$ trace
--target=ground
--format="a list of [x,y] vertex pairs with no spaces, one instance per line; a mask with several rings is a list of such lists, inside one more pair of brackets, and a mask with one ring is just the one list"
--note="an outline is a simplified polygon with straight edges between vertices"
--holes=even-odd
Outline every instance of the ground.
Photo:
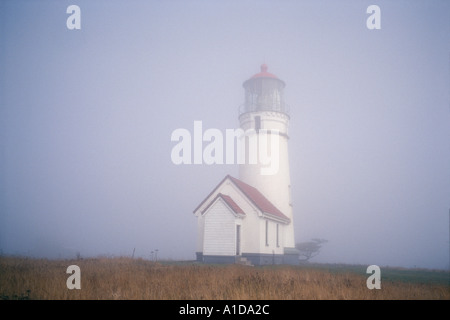
[[[369,276],[366,272],[367,266],[317,264],[308,264],[296,266],[275,266],[253,267],[237,265],[207,265],[190,261],[180,262],[172,261],[158,262],[124,257],[116,258],[96,258],[65,260],[52,260],[2,256],[0,260],[0,299],[79,300],[90,299],[99,300],[142,300],[261,300],[362,299],[366,300],[379,299],[417,299],[450,300],[449,271],[390,268],[381,267],[381,289],[368,289],[366,283]],[[81,289],[68,289],[66,281],[72,275],[65,272],[70,265],[79,265]]]

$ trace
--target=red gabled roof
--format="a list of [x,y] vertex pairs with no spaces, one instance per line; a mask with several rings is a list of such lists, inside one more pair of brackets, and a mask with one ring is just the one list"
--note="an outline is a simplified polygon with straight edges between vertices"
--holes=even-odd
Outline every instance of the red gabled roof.
[[[238,206],[230,196],[219,193],[216,198],[212,201],[211,200],[211,204],[219,197],[223,199],[230,208],[236,213],[245,215],[244,211]],[[209,204],[208,207],[203,210],[204,213],[209,207]]]
[[[261,211],[269,214],[279,218],[283,220],[289,221],[291,220],[278,209],[260,192],[255,188],[229,175],[227,175],[214,189],[197,207],[194,211],[194,214],[204,203],[217,189],[226,179],[230,179],[243,194]],[[228,196],[219,193],[215,198],[210,204],[220,195],[236,213],[244,213],[242,209]],[[209,206],[203,210],[203,212],[206,211]],[[239,212],[235,210],[241,210]],[[235,205],[237,207],[232,207]]]
[[275,216],[284,220],[291,220],[278,209],[258,190],[256,188],[249,185],[240,180],[235,178],[228,175],[230,179],[261,211]]

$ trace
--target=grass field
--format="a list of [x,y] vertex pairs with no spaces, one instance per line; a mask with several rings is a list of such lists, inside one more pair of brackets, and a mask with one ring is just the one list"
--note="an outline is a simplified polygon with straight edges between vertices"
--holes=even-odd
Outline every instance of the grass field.
[[[316,265],[251,267],[236,265],[205,265],[192,262],[152,262],[147,260],[126,258],[96,258],[73,260],[50,260],[2,256],[0,260],[0,299],[50,299],[54,300],[69,299],[112,300],[117,299],[150,300],[233,299],[262,300],[337,299],[419,299],[450,300],[449,272],[428,270],[381,268],[381,290],[369,290],[366,285],[366,266],[334,265],[320,264]],[[81,271],[81,289],[69,290],[66,285],[67,278],[71,275],[66,272],[68,265],[78,265]]]

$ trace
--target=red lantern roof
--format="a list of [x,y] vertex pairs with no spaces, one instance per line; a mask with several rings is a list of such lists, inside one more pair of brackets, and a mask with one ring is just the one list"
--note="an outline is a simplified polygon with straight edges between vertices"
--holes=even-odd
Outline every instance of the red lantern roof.
[[278,77],[271,73],[267,72],[268,66],[266,64],[262,64],[261,67],[261,72],[256,74],[255,75],[251,77],[251,79],[258,78],[266,77],[278,79]]
[[252,82],[252,80],[259,79],[272,79],[277,80],[282,83],[283,88],[285,85],[284,81],[280,79],[275,75],[266,71],[268,68],[266,64],[262,64],[261,67],[261,72],[258,73],[254,75],[243,83],[243,86],[246,87],[246,85]]

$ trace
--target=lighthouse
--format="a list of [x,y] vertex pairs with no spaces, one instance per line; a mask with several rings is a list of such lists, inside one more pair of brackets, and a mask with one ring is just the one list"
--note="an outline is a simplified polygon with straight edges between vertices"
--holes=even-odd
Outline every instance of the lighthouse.
[[267,64],[262,64],[261,71],[243,82],[244,94],[244,102],[239,108],[240,153],[239,178],[227,175],[193,211],[197,219],[198,230],[196,255],[198,261],[209,263],[236,263],[257,265],[278,264],[298,264],[298,252],[295,247],[289,166],[288,143],[289,111],[284,99],[285,83],[275,75],[268,72]]
[[[257,150],[258,155],[267,153],[272,161],[277,162],[277,171],[264,175],[262,169],[267,166],[260,157],[254,156],[258,159],[256,163],[251,163],[247,156],[247,161],[239,166],[239,178],[246,183],[255,187],[292,221],[284,232],[284,246],[295,248],[293,221],[293,217],[288,149],[288,139],[289,115],[287,106],[284,99],[284,91],[285,83],[275,75],[268,72],[267,64],[263,64],[259,73],[254,75],[243,83],[245,94],[245,100],[239,111],[239,118],[240,126],[246,133],[257,135],[253,141],[258,141],[258,148],[262,148],[261,138],[267,141],[264,145],[267,150]],[[250,143],[246,143],[247,155],[251,152]],[[275,145],[269,141],[276,141]],[[274,136],[269,138],[269,134]]]

